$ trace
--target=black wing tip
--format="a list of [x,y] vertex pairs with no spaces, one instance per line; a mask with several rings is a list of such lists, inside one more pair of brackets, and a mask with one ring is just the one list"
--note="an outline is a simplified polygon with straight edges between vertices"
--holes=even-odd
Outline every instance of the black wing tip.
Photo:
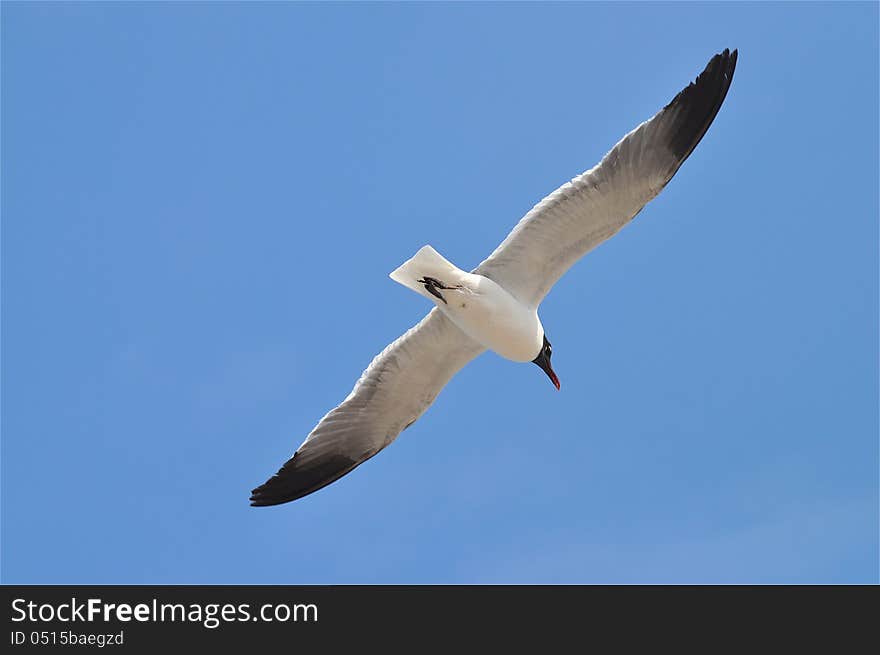
[[356,461],[342,455],[337,455],[319,458],[315,461],[305,463],[297,453],[284,464],[279,471],[260,486],[252,490],[250,500],[251,507],[261,507],[279,505],[293,501],[315,492],[337,480],[358,466],[364,460]]
[[262,485],[252,490],[250,498],[250,506],[255,507],[264,507],[282,504],[295,500],[307,494],[282,494],[277,492],[272,483],[275,476]]
[[703,137],[716,116],[726,97],[732,81],[738,57],[738,50],[724,49],[721,53],[715,54],[710,60],[703,71],[665,107],[663,111],[672,114],[671,136],[669,144],[677,160],[676,170],[691,153]]

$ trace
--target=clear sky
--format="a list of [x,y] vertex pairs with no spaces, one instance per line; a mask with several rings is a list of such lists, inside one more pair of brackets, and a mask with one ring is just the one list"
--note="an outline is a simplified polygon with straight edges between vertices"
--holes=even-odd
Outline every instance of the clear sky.
[[[163,4],[2,3],[2,581],[8,583],[749,583],[878,582],[878,4],[858,4]],[[732,89],[709,132],[663,193],[625,230],[582,260],[558,283],[541,308],[563,389],[558,393],[539,369],[484,354],[456,376],[421,420],[381,454],[315,495],[276,508],[250,508],[249,491],[275,472],[323,414],[342,400],[372,357],[425,313],[430,304],[387,276],[426,242],[464,269],[475,267],[542,196],[595,163],[620,137],[663,106],[725,46],[741,52]]]

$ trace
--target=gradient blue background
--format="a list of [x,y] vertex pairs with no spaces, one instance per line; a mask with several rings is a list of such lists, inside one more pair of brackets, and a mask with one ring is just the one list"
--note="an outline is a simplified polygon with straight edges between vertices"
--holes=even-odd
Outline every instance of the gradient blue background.
[[[878,126],[878,4],[420,5],[2,3],[2,581],[6,583],[697,583],[878,582]],[[326,411],[342,400],[371,357],[423,315],[429,304],[386,275],[427,242],[465,269],[478,264],[531,206],[561,183],[593,165],[620,137],[665,104],[723,47],[740,48],[732,91],[706,137],[664,192],[629,227],[571,269],[541,307],[563,388],[557,394],[541,371],[484,354],[455,378],[424,417],[382,454],[316,495],[278,508],[250,509],[248,491],[274,472]]]

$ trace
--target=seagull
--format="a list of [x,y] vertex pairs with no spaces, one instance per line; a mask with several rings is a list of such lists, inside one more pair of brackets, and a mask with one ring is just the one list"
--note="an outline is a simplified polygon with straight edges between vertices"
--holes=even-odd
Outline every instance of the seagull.
[[389,275],[392,279],[430,300],[435,306],[421,321],[376,355],[343,402],[326,414],[276,474],[251,492],[252,506],[278,505],[301,498],[331,484],[385,448],[422,415],[454,374],[486,349],[515,362],[534,362],[559,390],[561,384],[551,365],[552,347],[538,315],[539,304],[558,279],[587,252],[614,235],[665,187],[705,134],[725,99],[735,70],[737,51],[726,50],[712,57],[701,74],[660,111],[621,139],[596,166],[566,183],[533,207],[488,258],[470,272],[462,271],[427,244]]

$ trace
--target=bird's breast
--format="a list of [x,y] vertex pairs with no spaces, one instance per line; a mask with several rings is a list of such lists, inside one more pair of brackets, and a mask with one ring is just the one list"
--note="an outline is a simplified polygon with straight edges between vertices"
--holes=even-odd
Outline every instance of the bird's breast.
[[532,361],[538,354],[543,344],[543,329],[535,309],[521,303],[495,282],[483,276],[466,273],[460,288],[443,291],[446,302],[436,304],[460,329],[487,348],[508,359],[519,362]]

